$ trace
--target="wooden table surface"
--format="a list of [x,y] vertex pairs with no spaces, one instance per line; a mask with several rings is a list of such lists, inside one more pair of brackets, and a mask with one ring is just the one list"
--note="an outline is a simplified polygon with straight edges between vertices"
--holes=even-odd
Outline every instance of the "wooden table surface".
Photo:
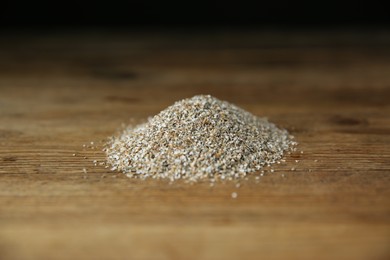
[[[0,259],[390,259],[390,31],[359,32],[344,31],[295,32],[249,31],[170,32],[91,32],[3,34],[0,40]],[[133,180],[93,164],[93,160],[104,161],[104,154],[101,149],[105,139],[131,120],[142,120],[157,113],[174,102],[196,94],[209,94],[234,103],[291,131],[299,143],[299,151],[286,157],[287,162],[274,167],[275,173],[268,172],[257,182],[253,174],[237,188],[235,182],[219,183],[212,188],[207,182],[194,184]],[[232,200],[231,193],[237,191],[238,197]],[[94,149],[90,148],[90,142],[95,142]]]

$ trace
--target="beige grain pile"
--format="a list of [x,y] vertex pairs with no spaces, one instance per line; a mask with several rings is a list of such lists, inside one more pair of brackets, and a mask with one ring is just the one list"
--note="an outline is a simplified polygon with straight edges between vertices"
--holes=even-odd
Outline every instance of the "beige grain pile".
[[148,120],[146,123],[135,126],[129,126],[118,135],[111,138],[106,147],[107,163],[111,165],[111,169],[123,172],[129,177],[145,179],[146,178],[165,178],[172,181],[182,179],[189,181],[197,181],[205,179],[214,181],[219,179],[234,180],[243,178],[249,173],[261,170],[265,166],[273,164],[281,160],[284,154],[292,149],[296,143],[286,130],[277,127],[266,119],[258,117],[230,103],[220,100],[208,95],[200,95],[179,101]]

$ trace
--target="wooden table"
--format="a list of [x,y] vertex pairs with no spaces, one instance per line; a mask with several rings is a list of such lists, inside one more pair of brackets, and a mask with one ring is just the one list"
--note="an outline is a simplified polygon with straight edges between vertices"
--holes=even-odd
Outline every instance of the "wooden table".
[[[343,31],[295,32],[254,31],[162,32],[91,32],[2,34],[0,41],[0,259],[390,259],[390,35],[388,31],[363,32]],[[234,103],[291,131],[299,143],[299,150],[286,158],[286,163],[275,166],[275,173],[268,172],[257,182],[253,174],[237,188],[235,182],[219,183],[212,188],[208,182],[194,184],[133,180],[100,166],[94,166],[93,161],[105,161],[101,149],[105,139],[131,120],[142,120],[157,113],[176,101],[196,94],[209,94]],[[237,191],[238,197],[232,200],[231,193]]]

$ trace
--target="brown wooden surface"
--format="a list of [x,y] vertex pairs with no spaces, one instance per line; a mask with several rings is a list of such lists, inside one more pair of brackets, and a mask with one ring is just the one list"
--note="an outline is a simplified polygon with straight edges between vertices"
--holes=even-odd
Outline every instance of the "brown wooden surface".
[[[385,31],[359,33],[348,31],[309,33],[246,32],[204,33],[92,33],[2,35],[0,42],[0,259],[297,259],[390,259],[390,34]],[[140,120],[155,114],[175,101],[196,94],[209,94],[230,101],[289,130],[295,135],[303,154],[298,152],[287,157],[287,163],[276,166],[274,173],[263,176],[258,184],[252,176],[237,189],[234,183],[220,183],[211,189],[208,183],[189,184],[134,180],[93,165],[92,160],[103,160],[101,141],[131,119]],[[82,148],[92,141],[97,144],[98,149]],[[231,192],[238,192],[238,199],[231,199]]]

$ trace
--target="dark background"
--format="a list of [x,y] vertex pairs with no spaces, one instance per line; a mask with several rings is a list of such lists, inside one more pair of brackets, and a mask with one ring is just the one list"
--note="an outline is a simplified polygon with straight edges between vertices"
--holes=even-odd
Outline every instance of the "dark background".
[[281,28],[304,27],[313,28],[332,27],[388,27],[390,23],[389,14],[384,5],[375,1],[264,1],[237,1],[232,2],[226,1],[184,1],[178,2],[156,1],[105,1],[101,2],[77,1],[55,1],[47,2],[25,1],[2,1],[0,5],[0,28],[4,30],[47,29],[90,28],[161,28],[194,27],[206,28],[215,27],[237,27],[241,28],[252,27],[272,27]]

